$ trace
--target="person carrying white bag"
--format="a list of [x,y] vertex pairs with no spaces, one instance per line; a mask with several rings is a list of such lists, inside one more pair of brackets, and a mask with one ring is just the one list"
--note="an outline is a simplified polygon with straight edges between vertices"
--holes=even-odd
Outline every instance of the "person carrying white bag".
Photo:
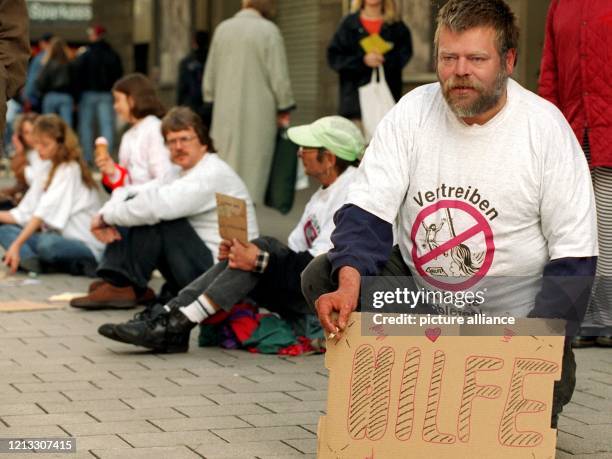
[[364,135],[367,141],[371,139],[378,124],[389,110],[395,105],[395,100],[387,84],[383,65],[373,69],[370,83],[358,88],[359,100],[361,108],[362,120]]

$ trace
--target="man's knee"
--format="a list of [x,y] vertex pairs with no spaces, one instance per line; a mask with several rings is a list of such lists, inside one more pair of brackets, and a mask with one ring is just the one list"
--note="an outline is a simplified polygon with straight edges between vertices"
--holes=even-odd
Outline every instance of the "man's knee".
[[314,311],[314,306],[317,299],[323,294],[333,290],[335,286],[331,278],[331,265],[325,253],[314,258],[303,271],[301,275],[301,286],[303,295],[310,308]]

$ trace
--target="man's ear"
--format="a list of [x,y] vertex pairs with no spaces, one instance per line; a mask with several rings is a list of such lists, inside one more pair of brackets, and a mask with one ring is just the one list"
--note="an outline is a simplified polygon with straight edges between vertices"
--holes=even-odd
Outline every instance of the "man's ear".
[[506,55],[506,59],[504,63],[507,75],[512,75],[513,72],[517,62],[517,50],[515,49],[511,49],[507,51]]

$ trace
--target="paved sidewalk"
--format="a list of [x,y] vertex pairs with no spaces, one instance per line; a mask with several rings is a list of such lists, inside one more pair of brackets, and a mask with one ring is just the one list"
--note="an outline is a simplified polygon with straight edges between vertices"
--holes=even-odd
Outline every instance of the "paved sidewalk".
[[[144,457],[167,458],[197,457],[216,458],[291,457],[313,457],[316,450],[316,423],[325,408],[327,378],[322,356],[290,358],[250,354],[246,352],[197,347],[195,332],[189,354],[157,355],[100,337],[95,331],[100,323],[128,318],[134,311],[80,311],[67,308],[38,312],[2,313],[0,324],[0,437],[71,436],[77,437],[78,457],[121,458]],[[578,386],[572,402],[563,413],[560,423],[557,457],[612,458],[612,354],[609,350],[596,348],[577,351],[578,369]],[[89,279],[54,275],[40,277],[41,284],[24,287],[1,287],[2,300],[18,297],[44,302],[49,295],[66,291],[85,291]]]

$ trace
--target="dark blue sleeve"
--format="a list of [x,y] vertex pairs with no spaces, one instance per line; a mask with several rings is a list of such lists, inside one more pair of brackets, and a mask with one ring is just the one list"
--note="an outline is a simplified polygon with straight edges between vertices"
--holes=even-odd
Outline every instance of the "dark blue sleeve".
[[547,318],[560,318],[568,321],[567,333],[572,335],[577,332],[586,312],[595,275],[596,269],[597,257],[582,257],[580,258],[563,258],[550,261],[544,268],[542,287],[536,298],[534,309],[529,313],[528,317]]
[[358,270],[362,276],[377,275],[386,263],[390,255],[393,243],[393,233],[391,224],[353,204],[347,204],[338,210],[334,216],[335,229],[331,237],[333,248],[327,253],[332,266],[332,275],[336,275],[338,269],[344,266],[350,266]]

